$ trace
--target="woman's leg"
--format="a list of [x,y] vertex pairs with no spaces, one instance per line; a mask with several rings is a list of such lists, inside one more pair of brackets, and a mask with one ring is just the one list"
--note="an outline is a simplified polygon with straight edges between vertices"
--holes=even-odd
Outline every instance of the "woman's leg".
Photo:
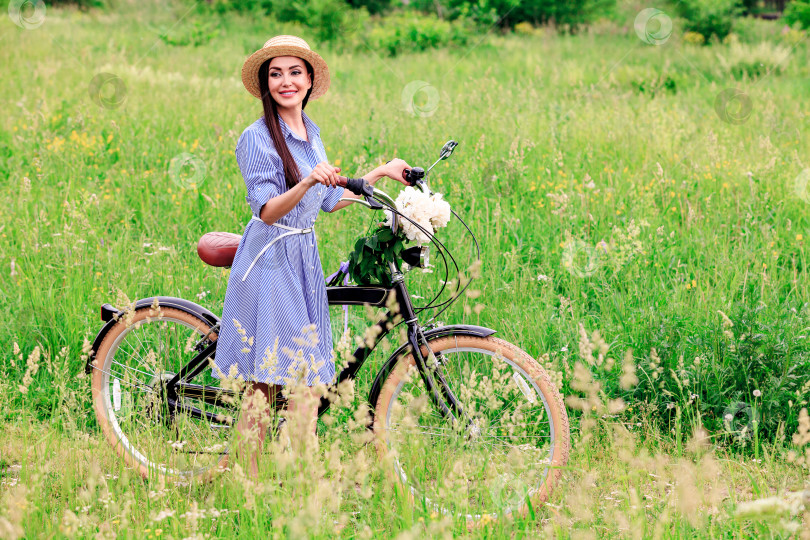
[[316,434],[317,414],[321,396],[313,388],[300,384],[291,389],[287,409],[288,431],[292,447],[297,453],[304,451],[307,446],[307,440],[311,439],[312,444],[317,444]]
[[236,426],[237,437],[236,438],[235,451],[238,458],[247,457],[249,461],[248,465],[250,474],[255,478],[258,474],[258,459],[270,421],[271,403],[275,403],[275,396],[281,387],[264,383],[253,382],[248,384],[243,396],[241,413]]

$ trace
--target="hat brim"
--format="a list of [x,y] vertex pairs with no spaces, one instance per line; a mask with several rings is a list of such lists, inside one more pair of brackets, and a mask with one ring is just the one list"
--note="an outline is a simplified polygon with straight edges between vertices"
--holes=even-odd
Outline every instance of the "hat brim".
[[261,99],[258,75],[259,67],[268,59],[280,56],[295,56],[308,61],[312,66],[314,73],[313,85],[309,100],[317,99],[325,94],[330,84],[330,76],[327,64],[320,55],[311,50],[291,45],[280,45],[259,49],[247,58],[243,65],[242,72],[242,81],[246,89],[255,97]]

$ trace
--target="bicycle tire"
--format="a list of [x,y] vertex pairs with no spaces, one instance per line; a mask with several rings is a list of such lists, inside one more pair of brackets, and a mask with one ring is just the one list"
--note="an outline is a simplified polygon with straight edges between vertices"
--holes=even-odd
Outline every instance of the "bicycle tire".
[[[402,413],[407,407],[416,410],[428,401],[425,386],[416,369],[416,362],[412,353],[402,357],[384,380],[375,408],[374,429],[377,449],[382,459],[391,456],[393,477],[408,486],[412,498],[419,499],[434,511],[465,516],[469,527],[511,514],[528,515],[530,502],[535,509],[547,501],[567,462],[570,450],[570,438],[567,412],[562,397],[540,365],[519,347],[492,336],[485,338],[462,335],[452,335],[434,339],[428,343],[438,358],[451,390],[459,397],[466,415],[475,416],[474,427],[477,432],[442,425],[452,426],[453,422],[436,414],[436,408],[424,407],[431,415],[417,417],[415,427],[409,423],[415,420]],[[457,473],[458,461],[451,467],[451,463],[463,449],[471,455],[476,445],[482,449],[490,436],[492,447],[504,445],[505,449],[494,449],[509,458],[517,447],[533,454],[532,444],[541,444],[541,436],[536,434],[525,435],[529,443],[522,443],[514,431],[498,436],[500,420],[488,423],[481,409],[478,397],[469,389],[476,386],[475,378],[479,375],[479,381],[505,380],[503,370],[493,370],[486,374],[486,359],[502,359],[512,372],[502,389],[507,390],[511,384],[518,389],[515,401],[522,393],[529,402],[533,394],[542,406],[542,415],[536,407],[526,409],[525,430],[540,429],[541,424],[531,423],[529,412],[548,418],[550,454],[540,481],[535,482],[507,471],[496,477],[493,487],[471,491],[469,483],[460,485],[468,490],[461,500],[442,501],[442,483]],[[482,355],[481,372],[470,368],[470,362],[474,352]],[[482,471],[496,470],[503,465],[496,463],[494,452],[488,463],[481,463]],[[412,452],[413,467],[404,463],[403,453]],[[461,463],[462,474],[465,466],[476,468],[479,464],[474,457],[471,464]],[[458,382],[453,375],[460,375],[463,382]],[[423,345],[423,355],[429,354]],[[505,503],[508,497],[512,506]]]
[[[97,350],[91,384],[95,415],[105,437],[125,463],[146,479],[153,475],[159,479],[189,480],[193,478],[204,480],[227,465],[227,441],[224,448],[204,447],[209,456],[206,464],[187,469],[170,467],[151,458],[144,446],[150,446],[143,434],[134,433],[137,421],[145,428],[154,430],[154,441],[170,433],[157,427],[163,420],[149,422],[161,414],[159,408],[156,413],[148,407],[160,404],[160,399],[155,397],[165,384],[160,385],[197,354],[186,345],[182,353],[166,349],[162,362],[155,358],[135,368],[129,368],[124,364],[132,358],[127,349],[122,346],[130,335],[137,338],[138,346],[144,346],[144,341],[134,332],[143,328],[151,330],[162,324],[167,328],[169,323],[185,328],[188,332],[186,343],[210,334],[208,339],[212,342],[218,338],[218,333],[211,333],[211,324],[203,319],[177,309],[160,306],[157,311],[151,307],[135,310],[129,319],[122,317],[108,332]],[[192,448],[186,449],[179,435],[181,431],[175,418],[170,428],[176,436],[165,442],[173,444],[172,448],[177,455],[196,453]],[[216,439],[228,441],[231,430],[226,421],[224,428],[220,427]],[[144,401],[149,400],[144,410],[138,410],[135,405],[138,394],[144,394]],[[213,432],[216,424],[197,418],[202,430],[205,425]],[[204,379],[211,377],[209,370],[198,376]],[[148,374],[149,365],[162,368]],[[150,377],[150,383],[142,382],[146,377]],[[171,357],[178,359],[172,366]],[[131,430],[124,425],[134,426]],[[165,413],[163,419],[171,416]]]

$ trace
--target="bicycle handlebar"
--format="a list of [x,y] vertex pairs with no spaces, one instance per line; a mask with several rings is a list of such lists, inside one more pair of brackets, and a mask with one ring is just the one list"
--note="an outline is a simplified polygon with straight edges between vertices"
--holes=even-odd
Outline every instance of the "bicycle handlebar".
[[[393,198],[383,191],[376,188],[372,185],[362,178],[351,178],[338,175],[337,186],[343,187],[355,194],[361,197],[362,200],[354,199],[355,202],[360,202],[372,209],[377,210],[381,210],[387,207],[395,210],[397,206]],[[422,179],[424,176],[424,170],[418,167],[403,170],[403,178],[412,186],[417,186],[427,193],[432,194],[427,185]],[[391,213],[391,228],[394,233],[397,233],[399,229],[399,218],[396,211]]]
[[[358,179],[340,176],[338,176],[339,180],[337,185],[346,188],[357,195],[370,195],[365,188],[369,184],[362,178]],[[424,176],[424,169],[417,167],[411,169],[406,168],[403,172],[403,178],[412,186],[416,185]]]
[[[361,199],[352,199],[353,201],[362,203],[372,209],[377,210],[381,210],[387,207],[394,209],[397,208],[395,201],[389,195],[370,184],[363,178],[358,179],[340,176],[338,176],[337,185],[344,188],[361,197]],[[397,233],[398,227],[398,220],[395,212],[393,213],[392,230]]]

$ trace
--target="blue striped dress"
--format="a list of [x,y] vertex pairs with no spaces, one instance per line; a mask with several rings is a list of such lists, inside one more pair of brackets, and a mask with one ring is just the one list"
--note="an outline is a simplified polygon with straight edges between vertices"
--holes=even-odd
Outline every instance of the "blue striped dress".
[[[214,377],[233,376],[244,380],[276,384],[289,384],[298,369],[306,371],[306,385],[332,382],[335,372],[331,332],[324,276],[319,256],[315,232],[289,235],[277,241],[261,255],[243,281],[244,276],[254,259],[268,243],[288,231],[251,218],[246,226],[232,265],[226,292],[213,371]],[[246,199],[256,217],[267,201],[287,190],[281,159],[275,148],[263,116],[243,131],[237,143],[235,153],[247,190]],[[289,213],[278,220],[279,224],[301,229],[314,226],[319,210],[332,211],[345,189],[315,184]],[[286,143],[304,179],[319,162],[328,160],[316,125],[302,110],[309,143],[291,130],[279,115],[279,121]]]

